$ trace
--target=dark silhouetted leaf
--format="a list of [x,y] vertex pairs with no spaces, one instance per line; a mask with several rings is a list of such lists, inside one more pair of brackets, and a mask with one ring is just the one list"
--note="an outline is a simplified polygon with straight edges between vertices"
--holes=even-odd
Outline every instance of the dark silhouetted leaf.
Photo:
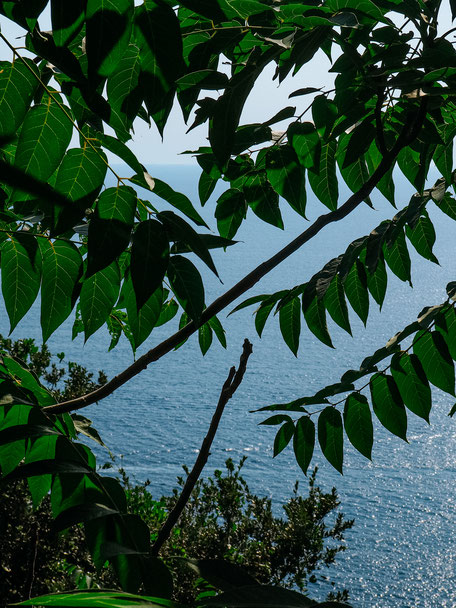
[[345,431],[349,440],[358,451],[367,458],[371,459],[373,440],[373,429],[371,411],[366,397],[359,393],[351,393],[346,400],[343,414]]
[[348,309],[345,298],[345,294],[341,280],[339,275],[335,275],[324,295],[324,304],[332,319],[343,329],[351,335],[351,329],[349,321]]
[[129,245],[137,203],[137,196],[135,190],[128,186],[119,186],[105,189],[98,199],[94,215],[89,222],[88,241],[88,262],[87,273],[88,277],[111,264],[125,249]]
[[299,345],[299,341],[301,325],[301,306],[299,298],[295,297],[279,309],[279,320],[281,333],[286,343],[295,356],[297,356]]
[[133,0],[87,0],[86,13],[86,49],[90,76],[96,83],[99,75],[105,77],[113,73],[127,49],[131,32],[133,4]]
[[312,420],[307,416],[303,416],[297,420],[293,440],[293,447],[297,463],[305,474],[312,459],[315,442],[315,426]]
[[414,353],[410,355],[407,352],[395,354],[392,359],[391,366],[391,371],[405,405],[414,413],[424,419],[429,423],[429,415],[432,403],[431,396],[431,390],[423,368],[418,358]]
[[204,308],[204,289],[200,274],[194,265],[187,259],[181,256],[172,256],[169,261],[168,272],[168,277],[173,291],[182,307],[191,319],[197,322]]
[[274,443],[273,457],[276,457],[279,453],[283,451],[290,441],[293,436],[295,428],[293,421],[289,420],[283,424],[277,433],[275,438]]
[[285,199],[296,212],[305,217],[306,201],[305,178],[305,171],[299,164],[296,153],[292,147],[288,145],[269,148],[266,157],[266,171],[268,180],[276,192]]
[[342,418],[340,412],[333,407],[328,406],[321,413],[318,419],[318,438],[320,446],[324,455],[330,464],[342,474],[343,460],[343,431]]
[[391,376],[383,374],[375,374],[370,381],[370,387],[373,409],[377,417],[383,426],[389,431],[406,441],[407,419],[405,408],[395,381]]
[[366,272],[363,265],[357,260],[349,272],[345,280],[344,285],[345,292],[350,303],[353,309],[365,325],[367,321],[369,308],[369,299],[367,287],[367,281]]
[[169,255],[169,243],[167,233],[162,223],[152,219],[141,222],[134,232],[131,250],[131,263],[130,267],[133,286],[136,296],[136,301],[138,310],[142,307],[161,284],[168,267]]
[[337,208],[339,192],[338,191],[338,185],[336,173],[336,167],[335,154],[337,147],[336,141],[331,141],[321,147],[320,162],[315,172],[311,171],[308,174],[310,186],[317,197],[323,204],[331,210],[335,210]]
[[318,339],[328,346],[334,348],[327,328],[326,319],[326,310],[323,301],[315,297],[313,299],[307,307],[303,308],[304,317],[309,328]]
[[217,201],[217,205],[215,215],[219,232],[222,237],[230,239],[234,237],[246,214],[246,202],[244,194],[238,189],[231,188],[222,194]]
[[424,370],[426,376],[429,381],[436,386],[449,394],[454,395],[455,383],[455,378],[454,365],[447,345],[441,333],[435,331],[431,332],[425,330],[417,332],[413,342],[413,352],[418,358]]

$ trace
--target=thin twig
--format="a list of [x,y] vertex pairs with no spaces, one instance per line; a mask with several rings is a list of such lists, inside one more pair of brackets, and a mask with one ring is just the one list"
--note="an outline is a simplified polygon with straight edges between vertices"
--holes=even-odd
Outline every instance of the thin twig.
[[243,378],[249,357],[252,352],[252,345],[249,340],[245,339],[238,369],[237,372],[233,365],[230,370],[227,378],[222,388],[217,406],[211,421],[207,434],[202,443],[198,456],[192,469],[187,478],[181,493],[174,507],[171,511],[159,532],[158,536],[151,550],[152,555],[157,556],[164,543],[168,539],[173,528],[177,522],[185,507],[210,454],[210,449],[226,404],[231,398],[239,386]]

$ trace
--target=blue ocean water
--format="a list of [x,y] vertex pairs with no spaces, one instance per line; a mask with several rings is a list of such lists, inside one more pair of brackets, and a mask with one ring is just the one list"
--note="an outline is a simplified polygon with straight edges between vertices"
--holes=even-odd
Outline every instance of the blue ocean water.
[[[221,319],[230,342],[226,351],[216,343],[203,359],[195,337],[150,367],[109,398],[85,410],[114,454],[123,455],[122,464],[136,481],[151,480],[151,490],[156,497],[172,489],[184,463],[192,466],[230,366],[237,365],[245,336],[251,340],[254,350],[243,382],[225,411],[206,470],[208,474],[230,457],[236,461],[246,454],[245,475],[255,493],[271,496],[277,508],[291,493],[296,478],[305,492],[306,481],[289,448],[272,460],[272,446],[275,429],[257,425],[267,416],[248,412],[269,403],[284,402],[313,392],[337,380],[346,369],[359,367],[359,363],[415,317],[424,305],[439,304],[445,297],[445,283],[456,278],[454,251],[455,224],[436,209],[431,214],[438,236],[435,252],[442,266],[433,265],[412,253],[413,290],[390,274],[386,300],[381,315],[372,299],[367,328],[351,313],[353,339],[329,321],[335,349],[319,344],[304,326],[298,358],[294,357],[281,338],[276,317],[268,322],[261,341],[255,333],[251,308]],[[355,527],[347,533],[347,551],[339,557],[337,566],[327,573],[351,594],[351,603],[357,608],[449,607],[456,605],[456,515],[454,481],[456,473],[456,424],[447,415],[453,403],[436,390],[430,426],[409,413],[408,444],[389,434],[376,422],[372,463],[357,453],[347,442],[345,446],[344,476],[337,474],[316,449],[315,462],[319,466],[318,483],[327,490],[336,485],[346,517],[355,518]],[[347,219],[327,229],[254,287],[248,295],[286,289],[305,281],[329,259],[343,252],[350,241],[369,232],[394,210],[378,198],[375,211],[363,205]],[[213,255],[223,284],[197,262],[207,284],[207,304],[305,228],[307,222],[283,205],[285,232],[264,224],[251,213],[236,237],[240,242],[226,253],[217,250]],[[132,353],[126,340],[108,355],[109,336],[101,330],[84,345],[81,337],[71,342],[71,323],[65,323],[48,342],[52,351],[65,351],[67,357],[94,369],[104,369],[110,378],[132,362]],[[196,187],[198,171],[188,166],[150,167],[150,174],[165,180],[197,201]],[[16,329],[12,337],[30,336],[39,338],[38,304]],[[169,325],[154,330],[138,356],[173,332]],[[399,209],[407,202],[413,190],[403,183],[397,197]],[[325,212],[323,205],[309,199],[309,219]],[[201,212],[214,229],[213,205],[210,200]],[[312,595],[323,599],[328,589],[321,583]],[[6,334],[7,320],[4,312],[0,330]],[[98,452],[101,461],[108,458]]]

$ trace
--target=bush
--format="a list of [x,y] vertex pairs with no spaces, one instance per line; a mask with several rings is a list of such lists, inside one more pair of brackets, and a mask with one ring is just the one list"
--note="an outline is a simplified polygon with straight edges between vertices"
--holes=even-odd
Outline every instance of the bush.
[[[259,583],[278,585],[306,592],[308,585],[317,581],[319,571],[333,564],[338,553],[345,550],[344,533],[353,526],[353,520],[345,520],[343,514],[336,511],[340,503],[335,487],[330,493],[325,493],[315,484],[317,469],[309,476],[309,494],[305,497],[299,495],[297,481],[292,496],[283,507],[285,518],[274,516],[270,499],[253,494],[241,473],[245,458],[236,467],[231,459],[226,460],[226,472],[216,470],[213,477],[199,480],[170,539],[163,547],[160,555],[172,570],[177,581],[175,599],[183,603],[191,603],[199,591],[195,586],[196,576],[176,557],[221,558],[243,566]],[[180,489],[175,489],[171,497],[162,497],[160,501],[154,501],[146,485],[130,486],[128,478],[124,477],[130,511],[139,515],[149,526],[154,536],[179,497]],[[343,600],[349,597],[346,589],[330,596]],[[177,480],[181,488],[185,481],[182,477]]]

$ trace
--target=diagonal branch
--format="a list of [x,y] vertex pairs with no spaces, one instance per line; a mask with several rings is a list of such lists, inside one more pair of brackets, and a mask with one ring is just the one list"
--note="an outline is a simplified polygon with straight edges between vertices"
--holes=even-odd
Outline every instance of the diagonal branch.
[[406,122],[393,148],[384,155],[379,165],[370,178],[340,207],[334,211],[322,215],[302,233],[277,253],[254,269],[230,289],[218,298],[204,310],[198,322],[192,321],[167,339],[150,350],[103,386],[83,396],[43,408],[48,413],[59,414],[84,408],[110,395],[121,386],[145,369],[151,363],[159,359],[169,352],[194,333],[204,324],[228,306],[257,283],[262,278],[320,232],[326,226],[344,218],[360,205],[371,193],[381,179],[394,164],[396,158],[400,151],[414,140],[418,134],[426,115],[427,105],[427,98],[423,98],[416,113]]
[[152,555],[156,557],[164,543],[168,539],[171,532],[187,503],[197,481],[207,461],[210,454],[210,449],[226,404],[231,398],[239,386],[243,378],[249,357],[252,352],[252,344],[246,339],[245,339],[238,369],[236,370],[234,366],[230,369],[228,376],[222,388],[217,406],[211,421],[207,434],[202,443],[200,451],[193,467],[187,478],[181,493],[174,507],[169,514],[161,529],[151,550]]

